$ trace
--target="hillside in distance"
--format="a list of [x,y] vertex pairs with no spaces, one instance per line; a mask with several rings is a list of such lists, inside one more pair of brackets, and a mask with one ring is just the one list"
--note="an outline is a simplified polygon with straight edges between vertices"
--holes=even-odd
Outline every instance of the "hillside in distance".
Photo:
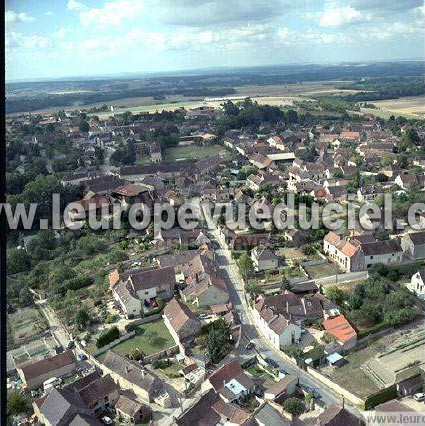
[[[167,75],[152,75],[141,77],[123,77],[71,79],[37,82],[18,82],[6,84],[6,113],[28,112],[55,107],[76,108],[91,104],[111,102],[126,98],[151,97],[155,100],[160,100],[170,96],[179,96],[183,99],[202,99],[206,97],[218,97],[235,94],[235,87],[246,86],[262,86],[284,84],[290,85],[310,81],[340,81],[342,87],[358,87],[362,90],[372,90],[380,95],[376,99],[386,99],[399,96],[417,96],[425,93],[423,81],[424,69],[424,61],[357,63],[331,65],[294,65],[186,71],[179,73],[171,73]],[[394,85],[403,87],[398,91],[394,89]]]

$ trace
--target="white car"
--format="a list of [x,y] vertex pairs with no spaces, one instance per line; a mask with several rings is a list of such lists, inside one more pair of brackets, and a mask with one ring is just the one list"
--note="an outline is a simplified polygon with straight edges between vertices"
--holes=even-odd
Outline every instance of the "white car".
[[413,395],[413,399],[416,401],[424,401],[425,399],[425,393],[417,393]]
[[102,422],[105,424],[109,425],[113,423],[112,419],[110,417],[106,416],[105,416],[103,417],[102,418]]

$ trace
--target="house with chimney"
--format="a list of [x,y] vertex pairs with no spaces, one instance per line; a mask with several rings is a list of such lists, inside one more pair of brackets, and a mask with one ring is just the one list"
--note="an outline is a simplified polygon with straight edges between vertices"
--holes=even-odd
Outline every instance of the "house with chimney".
[[109,274],[109,283],[110,289],[114,298],[119,304],[121,308],[127,317],[139,316],[142,311],[147,311],[158,306],[158,298],[164,301],[169,299],[173,296],[176,279],[176,274],[173,266],[159,268],[150,268],[131,270],[120,274],[116,269]]
[[341,237],[337,234],[331,231],[324,237],[323,244],[323,250],[330,260],[338,264],[341,269],[346,272],[350,272],[361,271],[365,269],[365,263],[364,254],[361,252],[360,247]]
[[403,252],[409,256],[412,259],[416,260],[425,258],[425,231],[421,231],[419,232],[414,232],[406,234],[401,237],[401,245]]
[[96,424],[96,416],[103,412],[109,408],[113,408],[119,397],[119,393],[120,389],[109,374],[103,376],[97,371],[82,377],[71,383],[64,386],[60,389],[53,389],[33,402],[34,412],[39,422],[46,425],[75,424],[79,415],[88,422],[78,424]]
[[403,259],[403,252],[399,239],[394,239],[382,241],[370,240],[370,238],[364,239],[360,236],[354,236],[345,238],[331,231],[324,237],[323,244],[323,250],[330,260],[338,264],[343,271],[348,272],[352,272],[365,270],[374,264],[381,263],[388,265],[401,263]]
[[77,361],[73,352],[69,350],[50,357],[35,361],[31,361],[26,363],[17,365],[16,369],[18,374],[26,388],[32,390],[42,386],[45,381],[53,377],[59,378],[71,373],[76,369]]
[[272,250],[267,247],[263,245],[261,245],[252,249],[251,254],[251,258],[253,262],[254,268],[257,271],[262,271],[276,269],[278,268],[278,257],[274,254]]
[[176,298],[172,298],[167,304],[164,309],[163,314],[164,323],[178,346],[180,347],[180,350],[184,355],[185,351],[184,344],[190,344],[199,334],[202,327],[201,323],[197,317],[186,305]]
[[181,296],[184,301],[199,306],[209,306],[226,304],[229,300],[229,295],[223,274],[216,262],[208,256],[203,254],[196,254],[194,257],[180,267],[184,276],[185,287],[181,291]]
[[152,402],[163,393],[163,384],[158,377],[138,363],[129,359],[124,356],[109,350],[102,362],[104,372],[108,373],[119,386],[123,389],[127,389],[133,391],[136,396],[147,402]]
[[289,300],[281,300],[280,302],[286,305],[282,308],[281,306],[276,306],[274,298],[273,300],[268,297],[260,296],[256,301],[252,310],[255,323],[262,333],[272,344],[277,350],[294,344],[301,339],[301,326],[293,319],[288,311],[289,309]]
[[240,365],[239,359],[233,359],[233,360],[223,365],[210,376],[208,380],[209,385],[213,388],[216,393],[218,393],[224,402],[229,403],[239,402],[254,392],[257,387],[251,377],[246,374]]

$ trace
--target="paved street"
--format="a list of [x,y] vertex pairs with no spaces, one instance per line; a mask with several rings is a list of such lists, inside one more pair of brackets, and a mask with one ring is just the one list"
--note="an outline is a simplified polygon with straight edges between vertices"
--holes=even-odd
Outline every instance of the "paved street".
[[[210,236],[219,244],[220,248],[216,250],[216,259],[221,269],[227,273],[227,281],[231,302],[239,314],[241,319],[243,332],[249,340],[255,343],[257,352],[264,358],[268,357],[274,359],[284,371],[295,376],[299,377],[300,384],[307,386],[317,391],[321,397],[321,401],[328,405],[341,403],[342,397],[338,395],[318,381],[305,371],[300,369],[289,362],[283,357],[282,353],[270,345],[267,339],[263,338],[254,324],[245,296],[244,289],[244,284],[237,265],[231,255],[231,251],[225,242],[224,236],[219,229],[213,229],[212,223],[205,214],[210,230]],[[360,412],[357,407],[352,406],[345,400],[345,407],[357,416],[361,416]]]
[[59,343],[65,348],[70,340],[66,331],[63,327],[55,313],[48,305],[46,299],[42,300],[36,300],[35,304],[36,303],[39,307],[46,318],[49,324],[51,332]]

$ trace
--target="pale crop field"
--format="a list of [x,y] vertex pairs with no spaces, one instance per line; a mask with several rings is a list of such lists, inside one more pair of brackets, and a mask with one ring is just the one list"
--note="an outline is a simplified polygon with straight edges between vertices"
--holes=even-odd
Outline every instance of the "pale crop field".
[[[425,118],[425,96],[419,96],[415,97],[408,97],[395,99],[376,101],[372,103],[381,110],[396,115],[402,115],[407,117],[416,118]],[[373,113],[373,109],[370,111]]]

